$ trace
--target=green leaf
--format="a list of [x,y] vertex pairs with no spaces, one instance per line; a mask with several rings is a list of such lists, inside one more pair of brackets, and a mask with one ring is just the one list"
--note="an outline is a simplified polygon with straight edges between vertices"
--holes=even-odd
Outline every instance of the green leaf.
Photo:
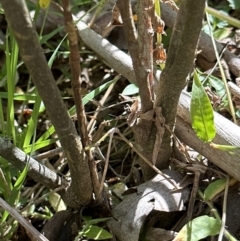
[[237,10],[235,9],[240,9],[240,1],[238,0],[228,0],[229,4],[229,5],[231,8]]
[[[83,105],[85,105],[93,99],[99,94],[111,85],[111,84],[115,83],[119,80],[121,76],[119,75],[117,76],[112,80],[106,83],[105,83],[89,93],[83,97],[82,101],[83,103]],[[74,106],[69,110],[69,114],[72,115],[74,115],[76,112],[76,107]]]
[[226,93],[226,89],[225,89],[223,81],[218,78],[214,76],[210,75],[208,79],[208,81],[210,84],[215,90],[218,95],[218,96],[222,98]]
[[50,145],[54,143],[60,139],[58,138],[51,138],[53,139],[42,140],[44,141],[39,141],[33,144],[31,144],[27,146],[26,145],[23,149],[25,153],[28,153],[33,152],[42,148]]
[[[22,94],[14,93],[13,98],[14,100],[23,101],[33,101],[35,102],[37,97],[36,94]],[[7,92],[0,92],[0,97],[3,98],[7,99],[8,97],[8,96]]]
[[[225,189],[226,185],[227,178],[223,178],[215,181],[208,185],[204,192],[204,199],[205,201],[209,201],[213,199],[216,195],[220,193]],[[238,181],[234,178],[231,178],[229,181],[229,186],[230,186],[236,183]]]
[[52,0],[39,0],[39,4],[41,8],[46,9],[49,5],[51,1]]
[[113,191],[115,195],[116,194],[117,197],[121,199],[123,198],[122,195],[126,190],[128,190],[127,186],[123,183],[121,182],[118,183],[113,186],[112,193]]
[[35,132],[36,126],[37,128],[38,117],[41,112],[40,109],[42,101],[40,96],[38,94],[36,100],[36,101],[34,105],[33,111],[31,117],[28,122],[27,128],[24,131],[23,139],[23,143],[22,146],[24,147],[29,145]]
[[56,212],[58,212],[62,210],[66,210],[66,206],[61,197],[58,193],[50,193],[49,197],[49,201],[51,205]]
[[198,75],[196,71],[194,71],[194,78],[192,90],[192,94],[190,110],[191,117],[192,123],[192,127],[199,138],[205,142],[209,142],[215,137],[216,133],[216,132],[214,124],[214,116],[212,107],[209,99],[199,79]]
[[213,236],[218,234],[220,230],[221,226],[221,222],[214,218],[213,218],[206,215],[194,219],[184,226],[180,231],[173,241],[197,241],[205,238],[209,236]]
[[85,229],[84,236],[85,236],[89,239],[99,240],[103,240],[112,238],[112,236],[109,232],[102,228],[97,226],[90,225],[86,230]]
[[41,45],[45,43],[54,36],[62,30],[64,29],[64,26],[61,26],[59,27],[50,33],[42,37],[40,41]]
[[122,94],[124,95],[128,95],[126,96],[130,95],[133,95],[138,93],[139,92],[139,88],[134,84],[130,84],[127,86],[126,87],[123,91]]
[[[20,196],[19,194],[23,184],[26,178],[29,167],[29,166],[28,162],[27,164],[23,170],[20,174],[14,185],[13,190],[12,188],[10,199],[9,197],[8,203],[9,205],[14,206],[15,203],[19,200]],[[9,214],[6,210],[2,216],[1,220],[1,224],[2,223],[6,220]]]
[[215,31],[214,32],[214,38],[218,40],[220,40],[228,37],[232,32],[232,28],[228,28],[224,27],[226,28],[221,28],[220,30],[220,28]]
[[85,218],[86,223],[90,225],[97,224],[101,222],[105,222],[111,219],[113,217],[109,217],[105,218],[101,218],[93,219],[86,220]]

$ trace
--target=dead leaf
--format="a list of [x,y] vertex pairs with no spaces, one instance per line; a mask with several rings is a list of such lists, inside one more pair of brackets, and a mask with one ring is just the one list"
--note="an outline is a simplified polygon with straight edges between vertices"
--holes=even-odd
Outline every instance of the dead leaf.
[[[107,224],[112,231],[116,234],[120,241],[124,241],[129,240],[134,241],[138,241],[139,237],[140,231],[145,220],[149,213],[155,210],[156,211],[172,212],[185,210],[184,202],[188,199],[189,193],[189,189],[185,188],[178,192],[172,192],[172,184],[168,183],[170,182],[160,175],[156,175],[153,179],[137,187],[137,192],[129,195],[118,205],[113,209],[113,213],[114,217],[116,217],[118,221],[111,219]],[[177,183],[184,177],[178,172],[170,170],[164,170],[163,173],[174,182]]]
[[155,14],[154,13],[154,18],[152,20],[153,28],[155,32],[159,34],[163,34],[166,35],[165,31],[164,30],[165,26],[165,22],[159,17]]
[[154,63],[159,64],[165,63],[166,61],[167,56],[166,51],[163,46],[163,44],[159,44],[161,45],[157,45],[155,49],[153,51],[153,57]]
[[122,26],[122,20],[119,9],[116,4],[115,4],[112,11],[112,16],[111,20],[107,26],[105,28],[102,33],[102,37],[106,37],[113,29],[114,28],[116,27],[114,26]]
[[139,102],[140,101],[136,99],[135,101],[130,108],[130,113],[128,117],[127,121],[130,127],[132,127],[136,122],[139,115],[139,114],[141,107],[141,103]]

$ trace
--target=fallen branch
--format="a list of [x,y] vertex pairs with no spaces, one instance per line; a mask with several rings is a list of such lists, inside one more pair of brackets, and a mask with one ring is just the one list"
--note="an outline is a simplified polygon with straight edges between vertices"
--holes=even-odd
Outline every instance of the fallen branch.
[[36,181],[42,184],[51,189],[55,189],[61,187],[67,187],[68,185],[67,181],[56,174],[56,173],[29,156],[24,152],[20,149],[16,147],[12,144],[10,140],[2,137],[0,137],[0,156],[4,158],[10,162],[20,170],[23,170],[28,164],[29,168],[28,171],[28,175],[34,179]]

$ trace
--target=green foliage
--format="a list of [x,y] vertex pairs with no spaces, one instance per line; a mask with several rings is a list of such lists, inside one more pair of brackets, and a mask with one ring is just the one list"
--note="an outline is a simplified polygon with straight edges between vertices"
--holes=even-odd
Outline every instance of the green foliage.
[[235,10],[240,9],[240,1],[238,0],[226,0],[229,2],[229,6],[233,9]]
[[215,127],[214,124],[214,119],[213,110],[209,99],[201,83],[198,75],[196,71],[194,71],[194,78],[192,90],[192,95],[190,108],[190,112],[192,123],[192,127],[199,138],[205,142],[209,142],[215,137],[216,133]]
[[56,212],[63,210],[67,210],[65,209],[67,208],[61,197],[58,193],[50,193],[49,197],[49,201],[51,205]]
[[220,230],[221,226],[221,222],[214,218],[205,215],[194,219],[184,226],[180,231],[173,241],[197,241],[205,238],[209,236],[213,236],[218,234]]
[[199,78],[204,81],[202,83],[204,87],[208,86],[214,89],[214,91],[221,99],[226,93],[226,92],[223,81],[216,77],[212,75],[206,76],[206,74],[199,74]]
[[[206,201],[210,201],[224,190],[226,187],[227,178],[224,178],[217,180],[208,185],[204,192],[204,200]],[[229,182],[229,184],[230,186],[236,183],[238,181],[234,178],[231,178]]]
[[109,239],[113,237],[109,232],[102,228],[97,226],[91,225],[84,231],[84,236],[88,238],[88,239],[101,240]]
[[128,95],[126,96],[137,94],[139,92],[139,88],[134,84],[128,84],[130,85],[126,86],[122,93],[124,95]]
[[215,149],[220,150],[227,152],[232,155],[240,156],[240,147],[229,145],[220,145],[215,143],[211,143],[210,146]]
[[89,239],[99,240],[103,240],[112,238],[112,235],[105,229],[101,227],[94,225],[99,223],[108,221],[108,220],[112,218],[105,218],[91,219],[91,217],[86,217],[84,218],[85,222],[85,225],[84,223],[83,228],[79,233],[79,234],[75,239],[75,241],[79,240],[79,238],[84,237],[88,238]]
[[[12,188],[11,193],[8,199],[8,201],[9,205],[13,205],[12,206],[18,202],[20,197],[20,192],[24,182],[27,175],[28,169],[28,164],[21,173],[18,178],[14,185],[13,190]],[[7,211],[5,211],[1,219],[1,223],[5,222],[9,214]]]
[[[231,28],[226,20],[219,19],[219,18],[212,15],[210,15],[210,22],[211,24],[214,37],[215,38],[220,40],[221,39],[228,37],[232,32],[232,28]],[[203,29],[206,33],[210,35],[209,29],[207,24],[205,24],[203,28]],[[226,14],[228,13],[223,13]]]
[[17,80],[18,73],[17,72],[17,68],[18,54],[19,52],[17,44],[11,31],[9,30],[7,39],[6,40],[6,63],[7,87],[8,102],[7,123],[7,128],[6,132],[7,136],[12,136],[14,144],[16,144],[16,134],[14,120],[14,104],[13,97]]

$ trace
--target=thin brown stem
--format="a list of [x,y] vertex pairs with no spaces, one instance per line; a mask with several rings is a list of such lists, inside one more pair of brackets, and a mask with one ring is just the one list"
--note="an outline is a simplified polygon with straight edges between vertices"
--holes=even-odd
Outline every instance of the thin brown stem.
[[[82,100],[81,80],[80,73],[81,72],[80,65],[80,57],[78,45],[78,38],[77,31],[71,12],[70,0],[62,0],[63,12],[65,21],[65,25],[68,35],[69,44],[70,52],[70,61],[72,80],[72,86],[76,107],[77,116],[79,128],[80,135],[83,147],[84,148],[89,145],[89,138],[87,129],[86,116]],[[96,196],[98,195],[99,189],[99,182],[94,159],[91,150],[86,151],[89,167],[93,185],[93,190]]]
[[[51,121],[55,128],[67,159],[72,178],[70,186],[67,190],[67,195],[65,195],[64,200],[68,206],[75,207],[88,204],[92,201],[92,182],[89,169],[89,166],[84,155],[81,142],[61,96],[51,71],[48,65],[37,34],[28,10],[26,4],[26,0],[14,0],[10,1],[6,0],[0,0],[2,6],[9,26],[12,30],[20,50],[21,56],[25,64],[44,103]],[[81,182],[79,179],[81,176]]]
[[[148,36],[142,41],[146,41],[143,44],[139,45],[139,41],[137,39],[137,34],[135,26],[132,15],[132,8],[129,0],[127,1],[118,0],[117,5],[119,8],[123,22],[123,26],[125,35],[127,39],[129,52],[132,59],[133,66],[137,84],[140,88],[139,89],[139,94],[141,98],[142,110],[145,114],[145,112],[152,109],[153,105],[151,97],[151,89],[149,83],[149,78],[151,82],[152,68],[149,64],[149,62],[147,59],[151,58],[151,50],[149,53],[146,48],[144,50],[144,45],[148,45],[145,47],[148,48],[149,44],[150,37],[148,29],[143,30],[145,25],[145,29],[148,23],[149,25],[149,19],[145,16],[144,18],[140,18],[141,22],[140,23],[142,31]],[[141,7],[142,6],[144,1],[140,1]],[[144,15],[147,14],[145,10]],[[142,49],[144,52],[141,53]]]
[[80,58],[78,44],[78,39],[76,27],[72,18],[70,2],[69,0],[62,0],[62,4],[66,30],[68,34],[69,45],[70,53],[70,62],[72,81],[72,88],[73,90],[76,107],[77,116],[78,120],[79,128],[80,135],[83,146],[83,148],[87,145],[88,141],[88,137],[85,112],[82,101],[81,87],[80,66]]

